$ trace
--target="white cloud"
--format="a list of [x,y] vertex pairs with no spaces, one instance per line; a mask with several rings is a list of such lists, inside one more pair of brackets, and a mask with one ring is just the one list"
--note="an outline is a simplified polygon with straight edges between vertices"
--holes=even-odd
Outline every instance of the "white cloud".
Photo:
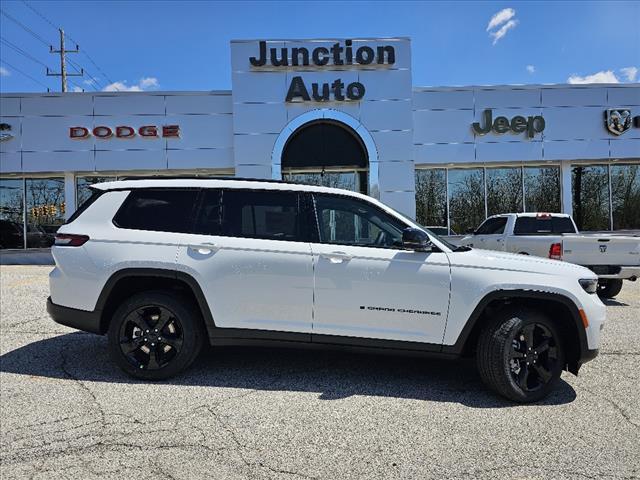
[[486,30],[493,39],[493,45],[495,45],[500,39],[506,35],[508,31],[518,26],[519,20],[515,19],[516,11],[512,8],[506,8],[501,10],[492,16],[488,23]]
[[489,36],[493,37],[493,46],[503,37],[504,37],[509,30],[516,27],[519,23],[518,20],[512,19],[506,23],[498,30],[494,32],[489,32]]
[[637,67],[631,66],[629,67],[620,68],[620,72],[625,76],[627,81],[631,82],[635,82],[637,78],[637,75],[639,70]]
[[584,76],[580,76],[575,74],[571,75],[567,80],[569,84],[579,84],[602,83],[619,83],[619,79],[618,79],[615,74],[611,69],[606,71],[600,71],[593,74]]
[[104,87],[103,91],[121,91],[138,92],[146,90],[152,88],[156,88],[160,85],[156,77],[143,77],[137,84],[133,85],[127,85],[126,80],[113,82]]
[[11,74],[11,72],[7,69],[3,67],[0,66],[0,76],[4,77],[12,75]]
[[487,27],[486,31],[490,30],[497,27],[503,23],[506,22],[515,16],[515,10],[511,8],[505,8],[494,15],[490,20]]
[[139,86],[144,89],[147,88],[158,87],[159,85],[157,78],[153,77],[145,77],[147,78],[142,78],[139,83]]
[[141,91],[141,88],[137,85],[130,86],[126,85],[126,81],[116,81],[104,87],[103,91],[113,92],[111,91]]
[[84,89],[80,88],[82,87],[74,86],[72,91],[75,92],[84,92]]
[[533,65],[527,65],[526,68],[527,72],[531,74],[533,74],[536,70],[535,66]]

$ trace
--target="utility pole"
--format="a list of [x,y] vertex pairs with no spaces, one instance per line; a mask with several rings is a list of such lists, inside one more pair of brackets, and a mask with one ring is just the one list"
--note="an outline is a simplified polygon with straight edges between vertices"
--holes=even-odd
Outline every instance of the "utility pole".
[[66,93],[67,89],[67,76],[83,76],[85,71],[81,68],[80,73],[67,73],[66,66],[66,60],[65,55],[68,53],[79,53],[79,47],[77,44],[75,50],[65,50],[65,40],[64,33],[63,29],[59,29],[60,37],[60,49],[55,51],[51,45],[50,48],[50,53],[60,53],[60,63],[61,69],[60,73],[50,72],[47,67],[47,76],[61,76],[61,91]]

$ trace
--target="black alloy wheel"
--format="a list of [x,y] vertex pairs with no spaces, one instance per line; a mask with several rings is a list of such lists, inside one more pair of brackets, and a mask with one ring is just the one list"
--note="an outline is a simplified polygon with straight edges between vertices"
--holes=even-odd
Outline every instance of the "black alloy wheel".
[[542,388],[551,381],[559,359],[556,340],[551,332],[545,325],[534,323],[526,326],[518,332],[513,340],[509,357],[509,366],[514,380],[524,392],[533,392]]
[[154,305],[146,305],[131,311],[122,323],[120,329],[120,347],[127,360],[138,369],[157,370],[169,364],[179,353],[182,348],[184,337],[182,327],[176,315],[165,307]]
[[114,314],[111,320],[108,333],[110,354],[119,367],[131,376],[146,380],[160,380],[169,378],[179,373],[191,365],[201,350],[206,333],[200,311],[191,299],[173,291],[150,291],[136,294],[123,302]]
[[558,325],[559,319],[552,320],[543,312],[530,307],[515,307],[506,307],[497,312],[480,333],[477,345],[476,357],[479,374],[485,384],[501,395],[511,400],[522,403],[529,403],[542,399],[550,393],[559,380],[565,364],[564,343]]

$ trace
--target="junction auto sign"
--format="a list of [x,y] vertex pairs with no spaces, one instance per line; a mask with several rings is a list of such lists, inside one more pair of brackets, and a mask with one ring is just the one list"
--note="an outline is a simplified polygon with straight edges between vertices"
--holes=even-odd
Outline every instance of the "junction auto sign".
[[122,139],[131,139],[137,137],[152,139],[155,138],[180,138],[180,129],[179,125],[167,125],[161,126],[149,125],[141,126],[137,128],[122,125],[113,127],[107,126],[96,126],[90,130],[88,127],[78,126],[69,128],[69,138],[80,140],[92,137],[103,139],[117,138]]

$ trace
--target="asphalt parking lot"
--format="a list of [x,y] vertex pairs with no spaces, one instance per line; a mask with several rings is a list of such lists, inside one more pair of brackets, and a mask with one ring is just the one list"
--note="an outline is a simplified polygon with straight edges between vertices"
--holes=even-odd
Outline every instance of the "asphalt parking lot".
[[77,332],[55,324],[48,318],[45,307],[50,267],[3,265],[0,269],[0,477],[4,478],[212,478],[216,479],[471,478],[640,478],[640,283],[627,283],[616,301],[608,302],[608,318],[600,356],[582,368],[579,378],[565,373],[559,389],[542,404],[519,406],[503,400],[484,389],[471,361],[452,362],[328,352],[235,348],[208,351],[187,374],[166,383],[143,383],[129,379],[108,360],[106,338]]

